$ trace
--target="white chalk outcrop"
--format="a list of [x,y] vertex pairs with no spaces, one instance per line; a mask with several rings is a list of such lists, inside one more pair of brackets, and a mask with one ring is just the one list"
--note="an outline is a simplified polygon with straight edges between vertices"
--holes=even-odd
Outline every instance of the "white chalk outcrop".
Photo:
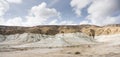
[[93,38],[90,37],[82,33],[68,33],[62,34],[50,35],[38,34],[28,33],[24,33],[22,34],[8,35],[2,36],[2,34],[0,38],[1,40],[0,44],[1,44],[16,45],[20,47],[58,47],[67,46],[71,46],[83,44],[90,44],[94,43],[94,42]]
[[95,43],[93,44],[100,43],[111,43],[118,44],[120,40],[120,24],[116,25],[112,26],[114,25],[103,26],[89,25],[77,25],[73,26],[73,25],[66,26],[66,25],[61,26],[53,25],[49,26],[45,25],[47,26],[43,26],[27,27],[18,27],[12,26],[14,27],[8,26],[0,26],[0,45],[9,45],[13,47],[13,46],[16,47],[56,47],[71,46],[83,44],[91,44]]
[[96,36],[95,39],[96,42],[105,43],[107,43],[111,45],[120,45],[120,34],[115,34],[111,35],[106,35]]

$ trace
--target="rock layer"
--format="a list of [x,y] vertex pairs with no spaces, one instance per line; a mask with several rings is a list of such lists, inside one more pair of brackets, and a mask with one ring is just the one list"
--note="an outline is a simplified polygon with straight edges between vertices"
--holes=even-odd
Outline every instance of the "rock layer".
[[49,35],[53,35],[61,33],[73,33],[78,32],[86,34],[90,36],[106,35],[115,34],[116,34],[120,33],[120,24],[115,24],[102,26],[90,25],[87,24],[83,25],[60,25],[62,26],[56,25],[49,25],[41,26],[27,27],[12,26],[0,26],[0,34],[3,35],[19,34],[26,33],[31,33],[42,34]]

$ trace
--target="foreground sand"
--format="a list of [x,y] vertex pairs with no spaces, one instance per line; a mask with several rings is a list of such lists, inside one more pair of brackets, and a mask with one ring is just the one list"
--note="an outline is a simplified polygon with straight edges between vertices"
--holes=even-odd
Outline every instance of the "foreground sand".
[[7,48],[4,47],[0,48],[0,57],[120,57],[120,45],[111,45],[108,43],[102,43],[100,44],[92,44],[90,45],[84,44],[77,46],[66,47],[58,48],[50,48],[52,47],[46,48],[34,48],[36,47],[32,48],[34,47],[28,48],[9,48],[5,47]]

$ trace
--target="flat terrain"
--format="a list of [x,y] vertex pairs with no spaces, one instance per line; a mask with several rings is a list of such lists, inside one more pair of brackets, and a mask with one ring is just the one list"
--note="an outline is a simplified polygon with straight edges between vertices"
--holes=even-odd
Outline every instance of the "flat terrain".
[[25,48],[10,48],[3,46],[5,47],[0,48],[0,57],[120,57],[120,45],[111,45],[108,43],[103,43],[99,44],[93,44],[87,45],[89,44],[84,44],[77,46],[64,47],[54,48],[48,47],[50,48],[39,48],[37,47],[38,48],[33,47],[29,48],[31,47]]

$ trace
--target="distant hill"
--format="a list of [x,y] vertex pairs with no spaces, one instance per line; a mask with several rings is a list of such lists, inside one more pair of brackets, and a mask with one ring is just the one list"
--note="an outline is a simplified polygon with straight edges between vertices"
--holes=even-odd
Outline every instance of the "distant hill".
[[14,26],[0,26],[0,34],[5,35],[17,34],[28,33],[44,34],[49,35],[53,35],[61,33],[70,33],[81,32],[86,34],[90,36],[94,34],[95,35],[103,35],[116,34],[120,33],[120,24],[111,24],[103,26],[99,26],[93,25],[86,24],[82,25],[43,25],[30,27],[26,27]]

